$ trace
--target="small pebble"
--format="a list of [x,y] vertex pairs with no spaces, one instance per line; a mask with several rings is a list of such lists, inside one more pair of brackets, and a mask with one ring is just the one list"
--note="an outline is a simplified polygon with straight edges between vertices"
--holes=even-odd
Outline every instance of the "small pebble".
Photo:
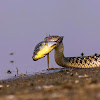
[[0,85],[0,88],[3,88],[3,85]]
[[41,86],[37,86],[34,88],[41,90],[43,88]]
[[34,86],[34,83],[30,83],[30,86]]
[[70,73],[70,76],[73,76],[73,73]]
[[78,75],[77,71],[75,74],[76,75]]
[[21,74],[20,77],[26,76],[26,74]]
[[80,78],[87,78],[89,76],[86,74],[82,75],[77,76]]
[[8,88],[10,85],[5,86]]
[[13,95],[8,95],[7,98],[10,99],[14,99],[15,96]]
[[86,74],[84,74],[84,77],[87,78],[89,76]]
[[1,80],[1,83],[4,83],[4,80]]
[[9,70],[6,72],[9,74],[13,73]]
[[43,88],[50,88],[55,87],[53,85],[45,86],[47,85],[43,86]]
[[41,80],[38,80],[38,82],[41,82]]
[[16,73],[15,76],[16,78]]
[[76,85],[78,82],[79,84],[79,80],[75,80]]

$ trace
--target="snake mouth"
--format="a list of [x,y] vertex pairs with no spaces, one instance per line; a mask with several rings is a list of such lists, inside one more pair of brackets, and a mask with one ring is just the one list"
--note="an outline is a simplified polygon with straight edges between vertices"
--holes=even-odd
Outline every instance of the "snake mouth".
[[60,36],[57,41],[54,42],[57,42],[56,47],[58,47],[61,42],[62,44],[63,36]]
[[60,43],[61,43],[63,39],[63,36],[60,36],[58,40],[55,42]]
[[55,44],[50,47],[53,49],[55,48],[57,44]]

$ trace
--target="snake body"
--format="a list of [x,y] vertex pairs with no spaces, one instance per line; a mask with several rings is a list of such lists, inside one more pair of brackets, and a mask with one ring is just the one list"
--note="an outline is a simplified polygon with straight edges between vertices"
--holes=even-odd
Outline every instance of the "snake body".
[[[60,45],[57,45],[56,49],[55,47],[55,62],[60,66],[64,67],[79,68],[93,68],[100,67],[100,55],[88,56],[74,57],[65,57],[63,53],[64,49],[63,42],[63,37],[62,39],[58,44]],[[55,40],[58,40],[58,37],[56,36],[48,36],[50,37],[46,37],[46,41],[50,41],[54,40],[55,37]]]

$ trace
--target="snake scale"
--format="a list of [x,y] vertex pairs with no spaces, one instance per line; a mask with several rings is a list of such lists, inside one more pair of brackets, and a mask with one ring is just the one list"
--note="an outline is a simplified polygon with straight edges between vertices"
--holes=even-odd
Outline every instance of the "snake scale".
[[64,67],[79,68],[93,68],[100,67],[100,55],[95,54],[94,56],[88,56],[74,57],[65,57],[63,53],[64,48],[63,43],[63,37],[57,36],[49,36],[47,37],[43,40],[48,41],[58,41],[56,40],[60,39],[60,43],[59,41],[58,44],[55,49],[55,60],[58,65]]

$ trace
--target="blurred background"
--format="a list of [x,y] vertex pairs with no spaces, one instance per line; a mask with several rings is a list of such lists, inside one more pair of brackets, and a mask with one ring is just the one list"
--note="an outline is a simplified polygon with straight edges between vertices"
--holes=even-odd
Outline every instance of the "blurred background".
[[[37,43],[38,43],[43,40],[46,36],[51,35],[55,35],[64,36],[64,55],[67,57],[75,56],[79,56],[82,52],[86,55],[94,55],[94,53],[100,54],[100,45],[99,47],[100,41],[100,1],[98,0],[67,0],[0,0],[0,79],[4,79],[15,75],[16,73],[16,68],[18,68],[19,74],[23,73],[34,74],[32,73],[37,72],[48,69],[47,68],[47,59],[46,57],[39,60],[35,62],[32,59],[33,51]],[[50,54],[50,67],[54,67],[55,68],[60,67],[55,63],[54,58],[54,52],[53,50]],[[10,70],[12,74],[7,74],[9,73]]]

